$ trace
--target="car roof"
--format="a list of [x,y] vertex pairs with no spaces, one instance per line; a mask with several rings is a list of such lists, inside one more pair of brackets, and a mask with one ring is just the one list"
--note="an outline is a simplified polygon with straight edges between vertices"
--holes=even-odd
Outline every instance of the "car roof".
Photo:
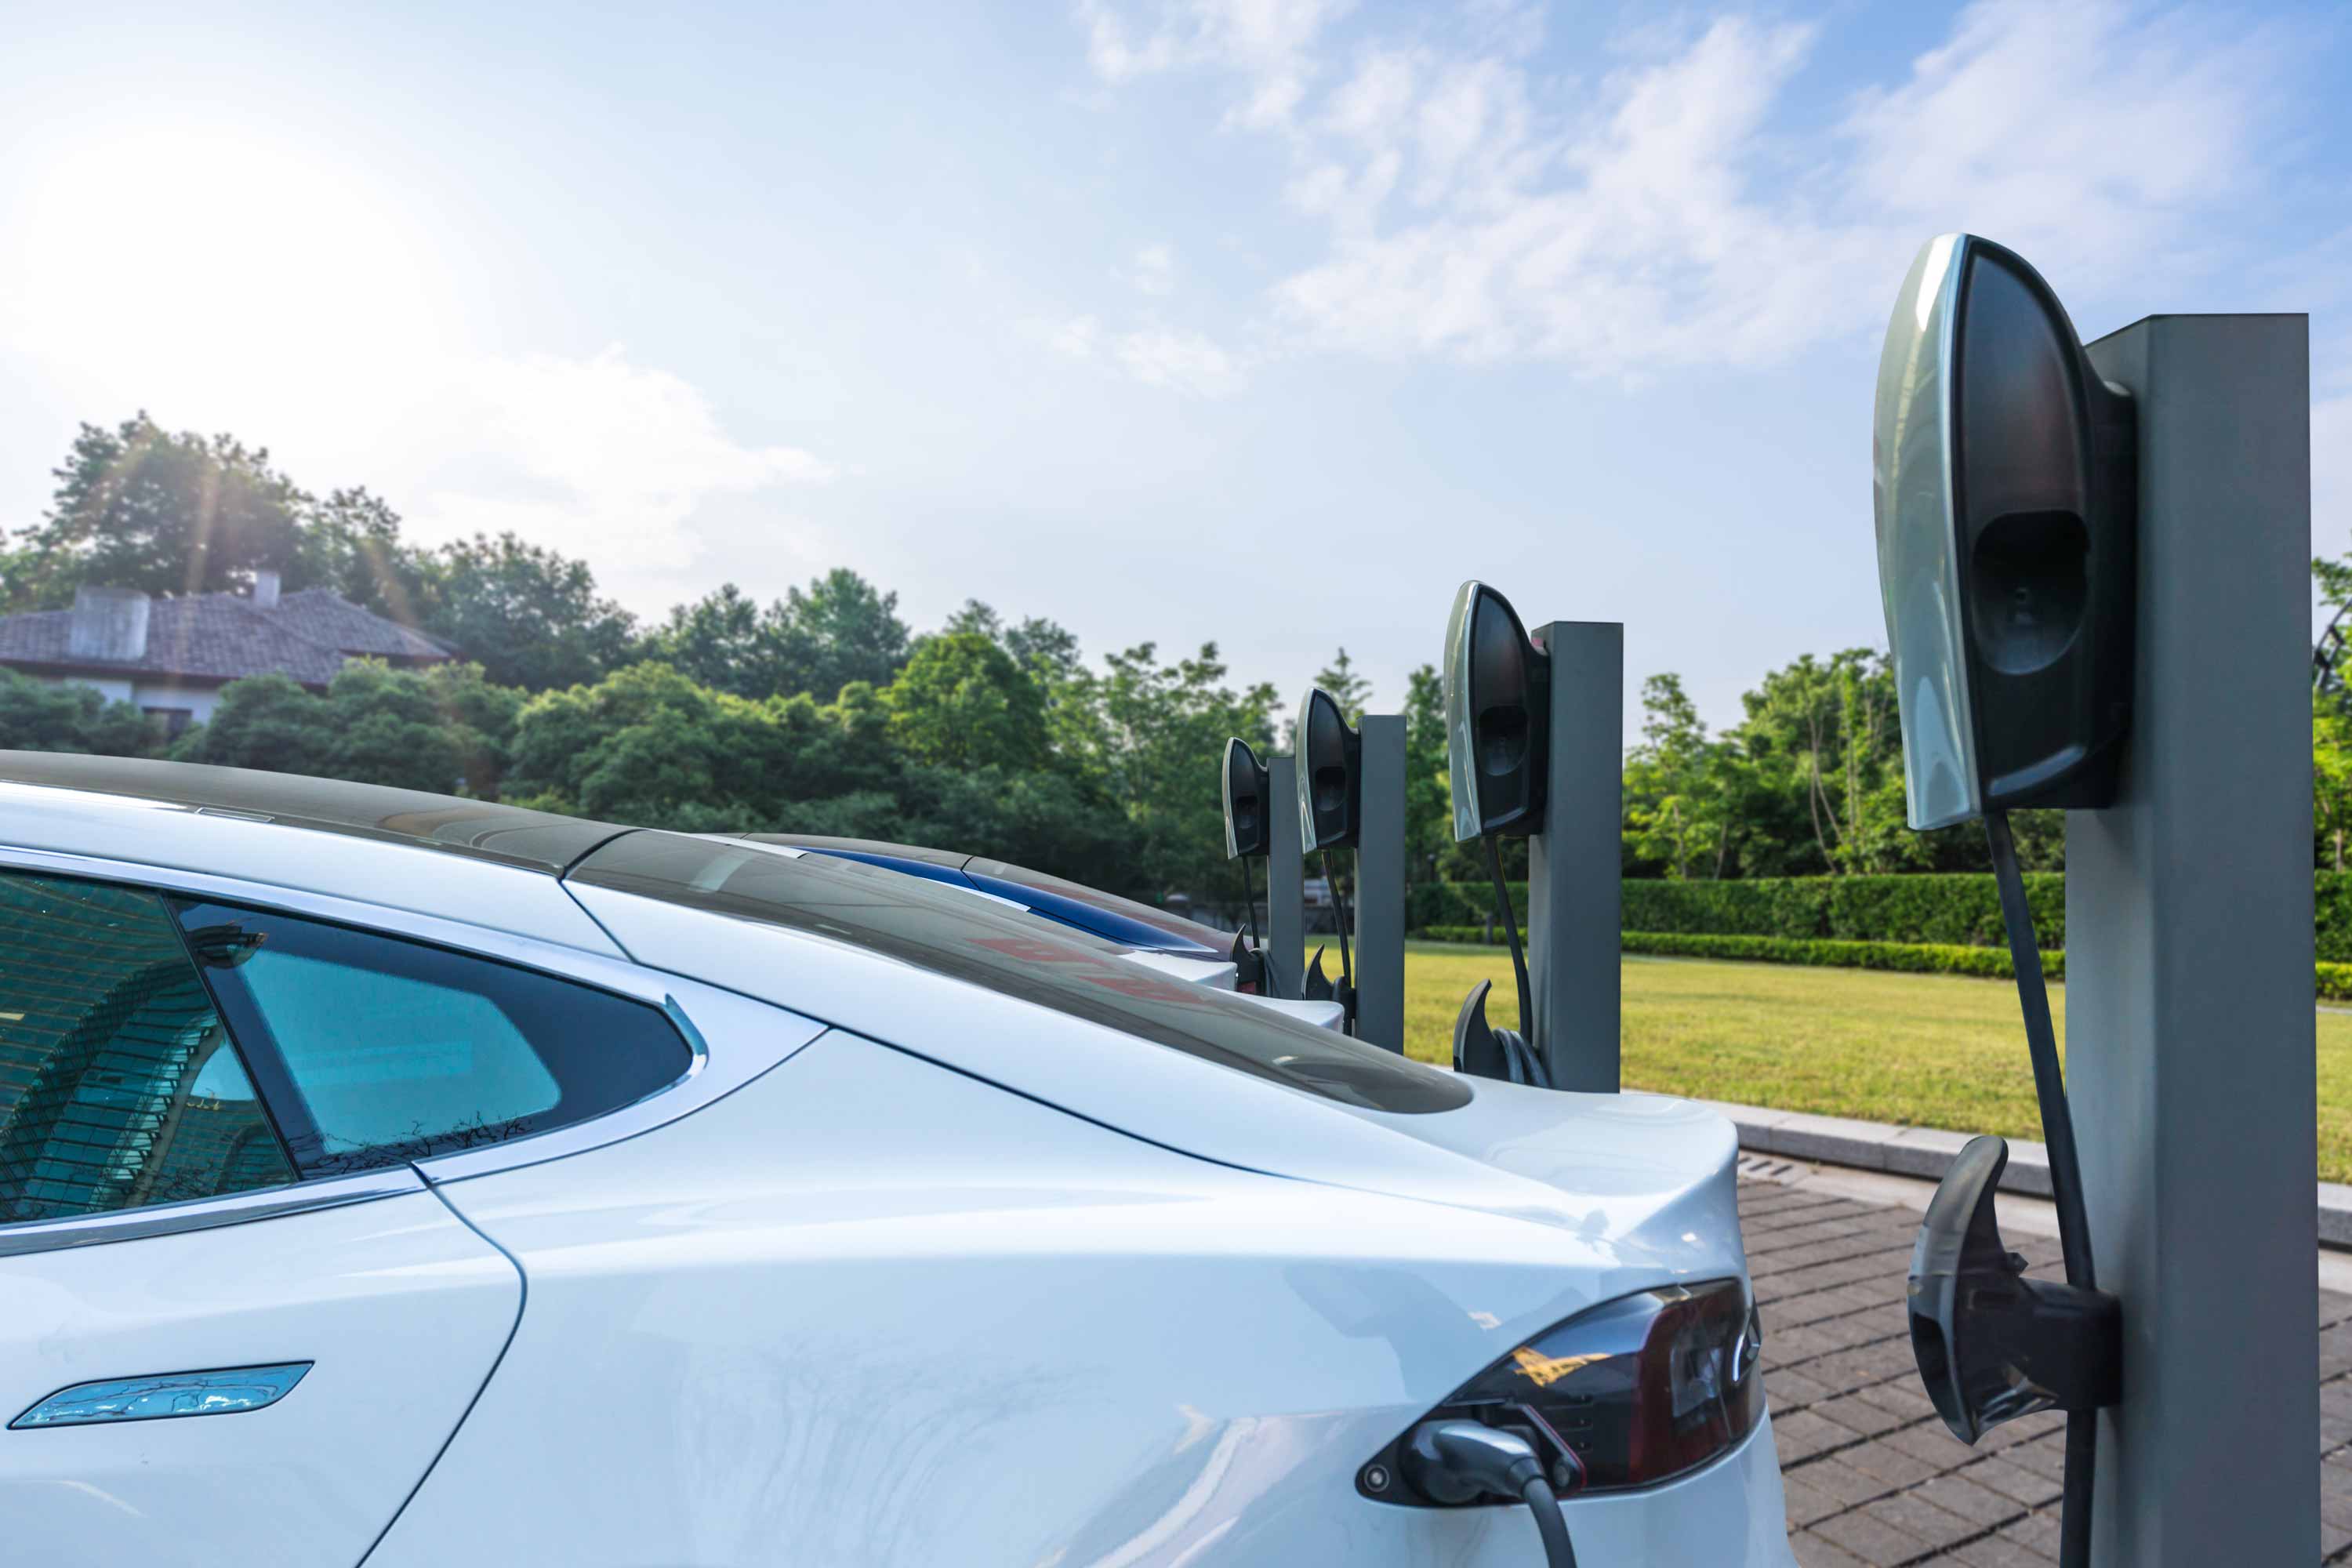
[[860,838],[793,834],[752,832],[736,836],[753,842],[836,853],[869,855],[895,858],[955,869],[961,869],[973,857],[970,852],[950,851],[918,846]]
[[446,795],[247,769],[62,752],[0,751],[0,781],[131,798],[187,809],[420,847],[557,876],[603,843],[631,829],[625,826]]
[[[1017,886],[1033,893],[1077,904],[1211,952],[1223,953],[1232,949],[1234,934],[1135,900],[1003,861],[968,853],[877,840],[803,835],[749,833],[738,836],[749,841],[804,848],[824,853],[896,858],[963,872],[967,877]],[[1114,939],[1132,942],[1131,935]],[[1054,918],[1068,918],[1058,910]]]

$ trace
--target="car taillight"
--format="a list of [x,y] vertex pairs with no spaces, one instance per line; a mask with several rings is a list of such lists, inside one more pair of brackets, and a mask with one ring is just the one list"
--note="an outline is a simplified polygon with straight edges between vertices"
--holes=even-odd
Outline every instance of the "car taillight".
[[[1423,1419],[1471,1419],[1520,1435],[1545,1458],[1556,1492],[1622,1490],[1654,1485],[1701,1466],[1738,1444],[1757,1425],[1765,1407],[1759,1366],[1761,1327],[1739,1281],[1728,1279],[1644,1290],[1596,1306],[1526,1342],[1465,1385]],[[1359,1491],[1380,1500],[1423,1506],[1444,1506],[1413,1491],[1400,1463],[1402,1435],[1358,1471]]]

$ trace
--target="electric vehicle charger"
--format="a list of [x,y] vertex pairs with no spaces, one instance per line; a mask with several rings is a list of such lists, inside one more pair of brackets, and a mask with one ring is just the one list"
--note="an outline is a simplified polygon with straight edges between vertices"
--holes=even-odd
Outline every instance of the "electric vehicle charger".
[[1517,1500],[1528,1506],[1541,1539],[1547,1568],[1575,1568],[1576,1557],[1558,1497],[1530,1444],[1515,1435],[1470,1420],[1432,1420],[1413,1428],[1402,1450],[1402,1466],[1409,1481],[1432,1500],[1450,1504],[1471,1503],[1491,1496]]

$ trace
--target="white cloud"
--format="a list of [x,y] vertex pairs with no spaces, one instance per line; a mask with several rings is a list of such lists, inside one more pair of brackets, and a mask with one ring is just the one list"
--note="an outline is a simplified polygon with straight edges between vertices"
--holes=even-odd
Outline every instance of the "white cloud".
[[1202,397],[1220,397],[1239,389],[1245,376],[1240,357],[1200,333],[1154,325],[1127,333],[1118,338],[1114,347],[1115,359],[1133,376],[1148,384],[1169,387]]
[[1124,278],[1138,292],[1153,297],[1166,296],[1173,290],[1176,269],[1174,252],[1169,245],[1163,243],[1142,247],[1124,273]]
[[686,525],[700,507],[718,497],[829,482],[838,475],[834,465],[800,447],[743,445],[727,435],[707,397],[674,374],[632,363],[618,346],[590,357],[478,357],[453,367],[441,395],[436,468],[441,479],[413,504],[419,533],[432,538],[508,529],[621,570],[671,568],[695,551]]
[[1080,0],[1076,11],[1087,31],[1089,62],[1098,76],[1114,84],[1181,66],[1212,64],[1242,73],[1249,83],[1247,95],[1229,117],[1234,123],[1260,128],[1282,123],[1303,99],[1316,69],[1310,51],[1327,26],[1350,9],[1351,0],[1162,0],[1151,23],[1135,28],[1105,0]]
[[1948,43],[1917,58],[1906,83],[1863,96],[1843,127],[1855,150],[1847,195],[1855,204],[1941,227],[1969,226],[2025,248],[2043,266],[2115,275],[2135,268],[2151,246],[2183,233],[2192,214],[2242,183],[2253,150],[2259,104],[2276,65],[2272,40],[2223,31],[2184,12],[2154,12],[2116,0],[2080,0],[2054,6],[2033,0],[1982,0],[1961,14]]
[[1108,81],[1188,66],[1231,73],[1239,92],[1227,121],[1273,127],[1291,160],[1286,199],[1326,229],[1326,250],[1271,287],[1272,313],[1298,348],[1466,359],[1544,358],[1591,374],[1638,374],[1689,363],[1765,363],[1874,323],[1909,253],[1930,233],[1965,226],[2024,247],[2065,285],[2116,278],[2159,246],[2188,244],[2200,216],[2243,185],[2277,60],[2273,44],[2192,14],[2106,0],[1976,0],[1897,82],[1859,93],[1843,112],[1793,130],[1790,102],[1819,40],[1817,26],[1727,16],[1696,31],[1648,27],[1618,41],[1615,67],[1593,80],[1542,73],[1528,55],[1538,32],[1529,12],[1488,7],[1448,33],[1421,16],[1398,37],[1357,39],[1340,64],[1328,6],[1298,1],[1255,29],[1228,25],[1238,5],[1177,5],[1139,32],[1087,0],[1097,71]]

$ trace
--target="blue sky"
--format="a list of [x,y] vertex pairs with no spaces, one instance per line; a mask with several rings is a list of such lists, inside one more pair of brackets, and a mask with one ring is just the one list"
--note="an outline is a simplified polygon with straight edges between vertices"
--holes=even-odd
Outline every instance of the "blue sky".
[[1759,673],[1801,652],[1881,642],[1867,500],[1867,422],[1877,335],[1911,252],[1930,234],[1965,227],[2013,245],[2043,268],[2089,337],[2155,310],[2298,310],[2313,313],[2316,539],[2333,552],[2352,542],[2352,15],[2340,6],[1785,5],[1732,11],[1473,3],[1446,8],[1299,0],[1081,0],[1076,5],[565,6],[240,7],[10,6],[0,94],[0,527],[35,521],[74,425],[148,407],[167,425],[236,431],[312,489],[362,482],[386,495],[425,540],[504,527],[591,559],[611,592],[648,615],[730,578],[763,597],[838,563],[895,588],[919,627],[971,596],[1069,624],[1089,647],[1219,639],[1237,672],[1295,690],[1343,642],[1393,703],[1410,666],[1436,658],[1449,592],[1466,574],[1498,584],[1528,616],[1624,620],[1630,679],[1675,668],[1719,722]]

